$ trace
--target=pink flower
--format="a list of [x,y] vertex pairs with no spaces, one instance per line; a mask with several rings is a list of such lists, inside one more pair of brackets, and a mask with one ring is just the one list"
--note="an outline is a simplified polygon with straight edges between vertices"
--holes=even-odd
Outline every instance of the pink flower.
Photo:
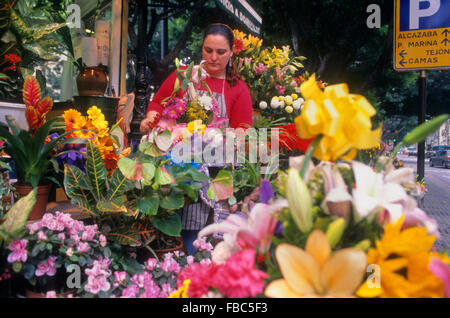
[[156,266],[158,262],[156,258],[149,258],[147,261],[146,265],[146,269],[149,271],[152,271]]
[[406,210],[406,208],[404,212],[405,216],[404,224],[403,222],[402,229],[417,226],[422,227],[426,227],[429,235],[435,234],[438,240],[440,236],[439,233],[437,221],[430,217],[423,211],[420,208],[416,207],[412,210]]
[[69,258],[70,257],[73,255],[73,251],[72,247],[71,247],[67,249],[66,254]]
[[286,87],[278,84],[275,84],[275,87],[280,95],[284,94],[285,90],[286,90]]
[[45,275],[49,276],[53,276],[56,274],[55,263],[56,257],[52,256],[50,256],[47,261],[48,262],[43,263],[39,263],[35,272],[35,275],[39,277]]
[[27,258],[27,253],[26,246],[28,242],[28,241],[24,239],[22,240],[16,240],[12,241],[10,245],[7,248],[13,252],[8,255],[7,260],[9,263],[13,263],[18,261],[22,262],[26,262]]
[[77,251],[80,253],[84,253],[88,252],[90,248],[88,243],[82,242],[81,241],[77,247]]
[[40,229],[40,222],[34,222],[34,223],[27,225],[29,232],[29,234],[33,234]]
[[201,250],[205,250],[211,252],[212,252],[213,248],[212,244],[205,241],[207,240],[203,237],[199,239],[198,239],[193,242],[193,246],[198,249]]
[[429,265],[429,270],[443,282],[444,286],[444,298],[450,298],[450,266],[446,264],[442,261],[440,259],[436,258],[433,257]]
[[47,241],[48,239],[44,232],[42,230],[38,232],[37,237],[39,241]]
[[139,291],[139,289],[136,285],[132,285],[122,291],[122,297],[125,298],[136,298],[137,295]]
[[267,66],[262,63],[258,63],[258,65],[254,67],[254,70],[255,74],[259,75],[266,71],[267,70]]
[[189,265],[193,264],[194,262],[194,256],[190,255],[186,257],[187,263]]
[[125,271],[119,272],[115,271],[114,274],[115,279],[114,286],[114,287],[118,287],[120,285],[125,283],[127,275]]
[[214,283],[213,287],[217,288],[225,296],[232,298],[239,298],[254,297],[263,292],[264,288],[264,280],[269,276],[264,272],[257,269],[255,265],[255,261],[256,251],[253,249],[248,249],[237,252],[230,257],[225,265],[221,265],[214,278]]
[[107,243],[107,241],[106,237],[102,234],[99,236],[100,246],[102,247],[106,247]]
[[56,296],[56,292],[54,291],[48,291],[46,294],[46,298],[57,298]]
[[189,279],[191,281],[189,285],[188,292],[189,298],[199,298],[208,293],[210,285],[212,287],[212,280],[215,274],[219,270],[219,266],[214,264],[208,265],[204,264],[194,263],[181,271],[178,277],[177,287],[181,287],[184,280]]
[[65,240],[65,233],[60,233],[57,235],[58,239],[63,240]]
[[85,290],[90,293],[94,294],[98,294],[101,291],[107,292],[111,287],[109,282],[107,281],[107,277],[101,275],[99,276],[89,276],[88,278],[88,282],[85,287]]

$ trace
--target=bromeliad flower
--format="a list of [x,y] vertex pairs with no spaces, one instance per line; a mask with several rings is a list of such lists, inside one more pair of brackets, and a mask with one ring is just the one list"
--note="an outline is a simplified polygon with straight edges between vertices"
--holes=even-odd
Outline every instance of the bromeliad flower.
[[352,297],[354,293],[360,284],[364,276],[366,268],[366,255],[360,250],[352,248],[342,249],[331,254],[331,249],[325,234],[319,230],[314,230],[309,236],[304,250],[296,246],[283,243],[278,246],[275,253],[283,278],[275,280],[268,285],[265,290],[265,295],[269,297],[280,298],[311,297]]
[[37,80],[32,76],[27,76],[23,88],[23,100],[26,107],[25,111],[25,115],[30,130],[33,134],[45,123],[47,114],[53,106],[53,100],[49,97],[45,97],[41,99],[41,89]]
[[353,159],[356,154],[356,149],[368,149],[376,147],[379,142],[381,134],[381,127],[372,131],[371,117],[375,115],[376,111],[370,103],[364,97],[359,95],[349,94],[347,84],[332,85],[327,87],[322,91],[317,84],[314,74],[308,80],[301,85],[300,90],[306,101],[305,101],[302,112],[295,120],[299,137],[305,139],[322,136],[320,142],[313,152],[313,156],[323,161],[336,160],[341,157],[348,160]]

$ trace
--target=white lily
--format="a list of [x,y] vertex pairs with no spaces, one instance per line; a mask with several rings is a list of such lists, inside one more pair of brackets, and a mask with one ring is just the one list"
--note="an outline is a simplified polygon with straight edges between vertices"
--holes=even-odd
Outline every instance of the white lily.
[[375,213],[385,210],[388,212],[389,218],[389,222],[395,222],[403,215],[403,207],[406,202],[408,197],[406,192],[402,186],[394,182],[385,182],[384,177],[381,173],[374,172],[372,168],[354,160],[352,163],[356,184],[356,188],[352,190],[353,204],[357,214],[360,217],[367,217]]

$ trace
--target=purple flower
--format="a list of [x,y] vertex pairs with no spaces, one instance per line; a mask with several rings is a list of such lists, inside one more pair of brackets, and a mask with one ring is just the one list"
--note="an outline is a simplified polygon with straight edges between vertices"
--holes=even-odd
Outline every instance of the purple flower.
[[261,203],[268,204],[270,203],[270,200],[274,200],[275,198],[274,192],[271,185],[269,181],[263,178],[261,181],[260,198]]
[[7,260],[9,263],[13,263],[18,261],[22,262],[26,262],[27,258],[27,253],[26,246],[28,242],[28,241],[24,239],[22,240],[15,240],[7,247],[13,252],[8,255]]

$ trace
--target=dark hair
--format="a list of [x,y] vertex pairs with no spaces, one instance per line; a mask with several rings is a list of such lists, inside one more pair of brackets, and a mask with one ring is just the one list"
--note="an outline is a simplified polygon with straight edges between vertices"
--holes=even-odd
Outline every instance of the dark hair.
[[[233,50],[234,40],[234,35],[232,29],[227,25],[219,23],[209,24],[204,33],[202,47],[205,39],[209,35],[222,35],[227,41],[231,50]],[[226,79],[230,87],[236,84],[239,77],[238,71],[236,67],[233,62],[231,67],[227,63],[226,70]],[[231,58],[231,62],[232,61],[234,54]]]

